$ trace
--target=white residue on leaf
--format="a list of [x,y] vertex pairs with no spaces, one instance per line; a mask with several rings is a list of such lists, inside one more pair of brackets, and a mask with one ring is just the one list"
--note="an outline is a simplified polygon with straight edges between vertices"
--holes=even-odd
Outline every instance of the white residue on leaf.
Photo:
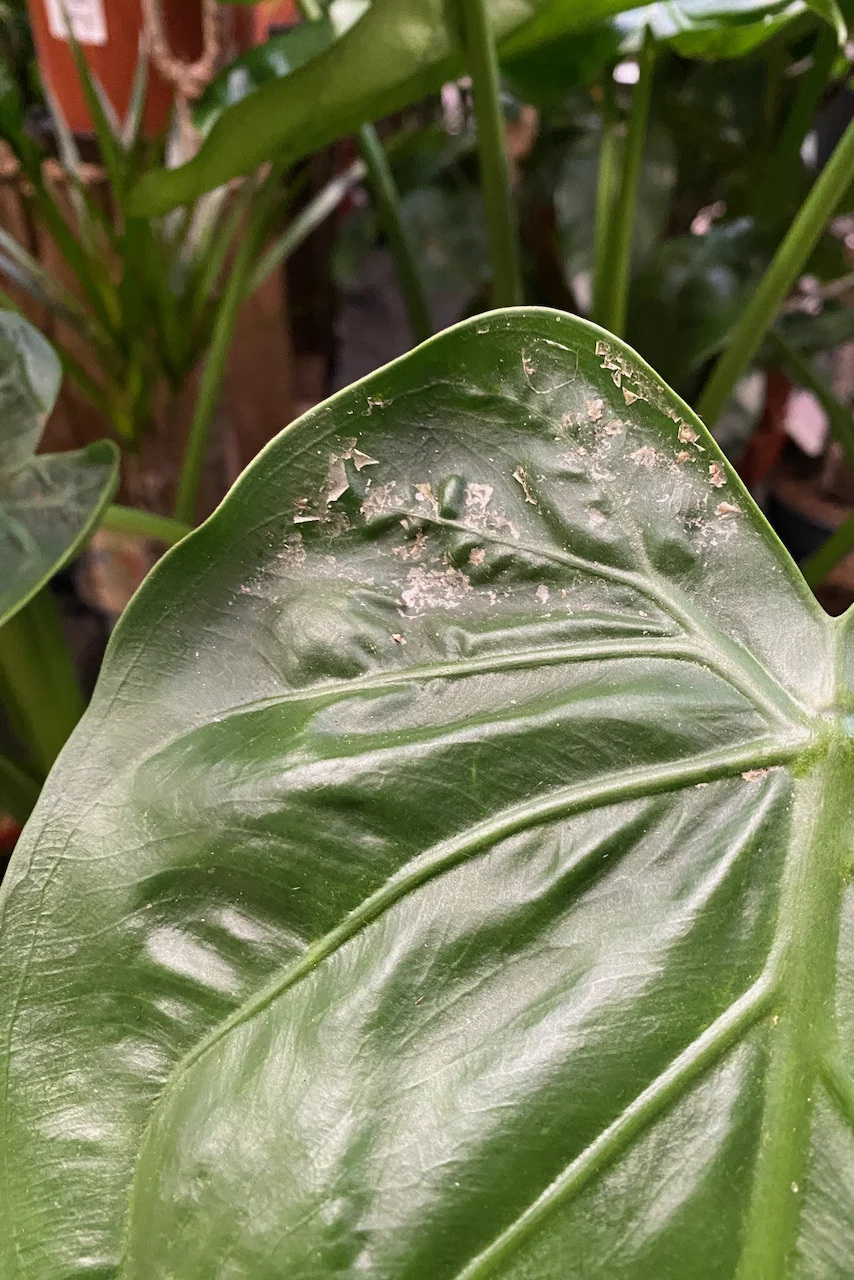
[[396,481],[391,481],[377,485],[369,482],[361,508],[361,512],[367,521],[374,519],[388,512],[403,505],[397,490]]
[[435,608],[457,608],[466,593],[474,590],[467,576],[459,570],[449,566],[443,569],[429,569],[423,566],[417,566],[409,570],[406,584],[401,594],[406,607],[412,614]]
[[520,464],[512,473],[513,478],[520,485],[524,493],[526,503],[537,505],[536,500],[532,493],[527,475],[523,468]]
[[713,487],[720,488],[725,486],[726,482],[726,478],[724,470],[720,463],[716,462],[709,463],[709,482]]
[[650,468],[654,467],[658,462],[662,460],[653,448],[649,446],[642,446],[630,455],[631,459],[639,466]]
[[736,505],[725,502],[720,502],[716,508],[716,515],[720,518],[725,518],[741,514],[741,509]]
[[548,586],[544,584],[540,584],[537,588],[535,594],[536,598],[543,604],[547,603],[549,599],[550,593]]
[[689,443],[696,444],[700,437],[698,432],[684,422],[680,422],[677,433],[677,437],[680,443]]

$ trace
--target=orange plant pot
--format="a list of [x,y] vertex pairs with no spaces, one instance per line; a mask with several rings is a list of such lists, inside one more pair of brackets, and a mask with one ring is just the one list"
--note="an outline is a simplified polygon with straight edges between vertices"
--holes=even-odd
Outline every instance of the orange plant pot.
[[[41,73],[73,133],[92,133],[93,123],[83,93],[68,40],[64,15],[67,11],[88,66],[101,83],[120,120],[126,117],[135,76],[142,25],[140,0],[64,0],[27,0],[33,35]],[[201,0],[161,0],[168,40],[175,57],[190,63],[200,56],[202,45]],[[142,125],[147,136],[158,134],[166,125],[173,100],[172,88],[149,62],[147,93]]]

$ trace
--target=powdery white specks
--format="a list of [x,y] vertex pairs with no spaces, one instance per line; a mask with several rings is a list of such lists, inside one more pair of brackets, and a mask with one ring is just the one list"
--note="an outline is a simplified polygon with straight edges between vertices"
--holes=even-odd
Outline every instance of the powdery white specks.
[[536,598],[543,604],[547,603],[549,599],[550,593],[548,586],[544,584],[540,584],[537,588],[535,594]]
[[474,547],[470,553],[469,558],[470,563],[476,566],[480,565],[484,562],[485,556],[485,549],[482,547]]
[[537,505],[536,500],[531,491],[528,478],[526,473],[520,464],[513,472],[512,476],[522,488],[525,498],[526,503],[533,505]]
[[417,613],[434,608],[457,608],[466,593],[473,590],[470,581],[461,571],[451,567],[443,569],[428,569],[422,566],[409,569],[406,585],[401,593],[404,604],[410,612]]
[[369,482],[365,497],[360,509],[363,516],[369,521],[376,518],[394,508],[403,505],[397,493],[397,486],[395,481],[390,481],[383,484],[377,485]]
[[[417,530],[414,539],[401,546],[396,547],[392,549],[392,554],[403,560],[410,559],[414,561],[420,560],[426,549],[426,536],[422,530]],[[400,522],[405,524],[408,529],[408,522]]]
[[726,478],[724,470],[720,463],[714,462],[709,464],[709,483],[716,488],[724,487],[726,483]]
[[720,518],[725,518],[741,514],[741,509],[736,505],[725,502],[722,502],[716,506],[716,515]]
[[654,467],[659,460],[659,456],[653,448],[649,446],[642,446],[630,455],[631,459],[639,466],[650,468]]

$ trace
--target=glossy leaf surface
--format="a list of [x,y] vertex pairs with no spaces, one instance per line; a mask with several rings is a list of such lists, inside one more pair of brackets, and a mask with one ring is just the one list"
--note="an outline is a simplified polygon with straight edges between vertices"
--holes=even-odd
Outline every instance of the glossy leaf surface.
[[[140,182],[133,197],[133,211],[145,215],[160,213],[192,199],[276,155],[293,162],[356,130],[361,123],[388,115],[434,91],[464,70],[459,37],[461,17],[456,3],[445,0],[372,0],[360,17],[322,52],[305,60],[307,49],[304,33],[291,32],[273,38],[267,52],[253,51],[211,92],[203,118],[208,127],[218,106],[238,96],[242,98],[220,115],[195,159],[179,168],[148,173]],[[489,13],[497,40],[513,37],[513,52],[524,52],[552,34],[579,30],[619,10],[619,0],[582,0],[569,6],[565,0],[490,0]],[[343,27],[329,25],[330,36]]]
[[0,625],[20,609],[69,558],[84,540],[116,488],[118,465],[116,448],[106,440],[80,450],[47,455],[35,453],[45,422],[55,402],[61,378],[59,363],[51,347],[35,328],[14,312],[0,310]]
[[279,436],[245,473],[214,517],[161,561],[119,623],[90,709],[59,761],[11,864],[1,903],[0,1011],[6,1056],[0,1274],[11,1280],[373,1277],[377,1280],[547,1280],[610,1276],[640,1280],[809,1280],[846,1274],[854,1255],[852,1094],[854,922],[851,792],[852,622],[828,620],[701,424],[629,348],[580,319],[532,309],[485,315],[454,328],[314,410]]
[[781,28],[804,13],[811,12],[834,27],[841,46],[847,37],[846,23],[836,0],[784,0],[777,2],[766,0],[684,0],[680,3],[665,0],[615,15],[613,25],[623,38],[623,47],[626,51],[639,46],[645,29],[649,27],[656,39],[667,44],[685,57],[732,58],[748,53],[779,32]]

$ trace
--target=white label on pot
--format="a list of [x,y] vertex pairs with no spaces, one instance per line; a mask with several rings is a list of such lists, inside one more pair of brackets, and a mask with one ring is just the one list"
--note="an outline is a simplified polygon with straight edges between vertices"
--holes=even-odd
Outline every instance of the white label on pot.
[[103,4],[103,0],[45,0],[45,4],[50,34],[57,39],[68,40],[68,18],[74,35],[80,44],[105,45],[107,41],[107,29]]

